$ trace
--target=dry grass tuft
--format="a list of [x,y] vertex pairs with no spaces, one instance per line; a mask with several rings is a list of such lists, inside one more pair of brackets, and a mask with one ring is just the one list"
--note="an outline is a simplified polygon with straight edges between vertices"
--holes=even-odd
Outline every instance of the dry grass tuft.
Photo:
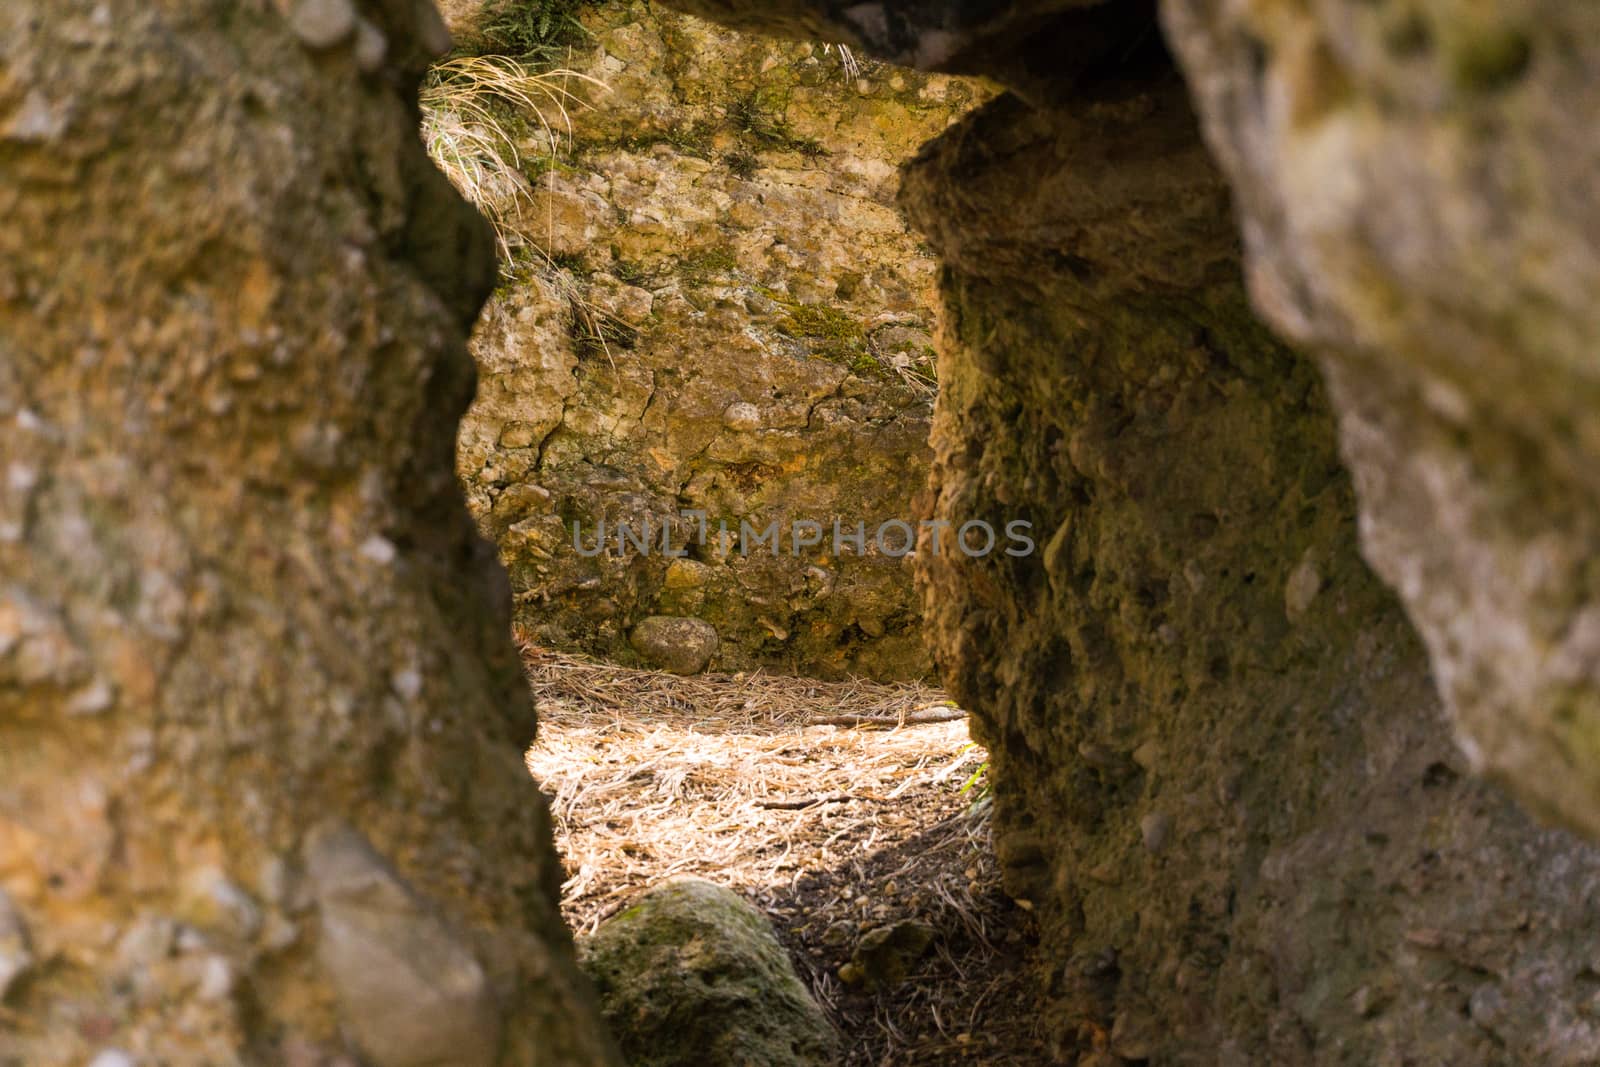
[[[987,805],[961,789],[988,757],[968,739],[967,723],[937,689],[922,685],[889,686],[863,682],[830,683],[761,673],[689,677],[621,668],[524,645],[528,673],[540,707],[540,738],[527,754],[527,765],[549,795],[568,872],[562,907],[578,934],[586,934],[642,892],[676,875],[701,876],[738,890],[771,915],[798,967],[851,1042],[850,1063],[1040,1063],[1024,955],[1029,920],[1001,892],[989,842]],[[927,922],[937,930],[934,946],[905,986],[875,995],[841,983],[837,974],[861,932],[908,917]]]
[[539,150],[555,157],[571,136],[571,108],[586,106],[575,89],[581,85],[605,88],[597,79],[570,70],[534,71],[509,56],[484,55],[453,58],[431,68],[420,93],[423,138],[430,155],[456,188],[488,218],[497,233],[503,263],[510,263],[516,235],[511,223],[522,207],[531,202],[531,188],[522,171],[523,161],[516,139],[506,125],[512,115],[536,127]]

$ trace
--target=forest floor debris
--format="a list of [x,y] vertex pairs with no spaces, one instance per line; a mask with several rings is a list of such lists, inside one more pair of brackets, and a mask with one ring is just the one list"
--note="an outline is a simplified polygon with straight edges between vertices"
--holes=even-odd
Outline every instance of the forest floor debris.
[[[526,761],[551,800],[559,847],[568,868],[562,908],[579,935],[588,933],[647,889],[680,874],[706,878],[742,893],[770,916],[803,977],[846,1037],[848,1065],[1041,1064],[1051,1062],[1037,1030],[1034,924],[1003,892],[989,839],[989,812],[982,781],[987,758],[943,694],[930,686],[820,681],[761,673],[685,677],[617,667],[524,644],[525,660],[539,706],[539,736]],[[868,935],[913,922],[934,934],[897,986],[875,990],[840,980],[861,973],[851,960]]]

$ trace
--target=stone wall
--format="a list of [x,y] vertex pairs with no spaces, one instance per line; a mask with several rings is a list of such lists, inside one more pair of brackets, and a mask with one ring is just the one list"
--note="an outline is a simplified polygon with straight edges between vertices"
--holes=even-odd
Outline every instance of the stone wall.
[[[540,162],[515,213],[524,262],[491,303],[473,347],[483,372],[477,400],[462,429],[459,466],[473,509],[510,568],[521,621],[539,641],[633,661],[629,633],[647,616],[702,618],[721,635],[714,666],[731,670],[764,667],[823,676],[915,677],[928,671],[908,558],[875,547],[872,534],[887,520],[910,520],[928,472],[927,436],[933,396],[934,260],[908,231],[894,203],[900,162],[987,93],[970,83],[870,64],[853,76],[838,53],[738,34],[639,2],[588,6],[568,65],[607,86],[573,85],[593,106],[572,108],[572,136],[557,159]],[[635,548],[587,559],[602,523],[656,534],[666,526],[681,560]],[[736,542],[743,523],[760,532],[775,522],[786,532],[777,550]],[[797,520],[822,524],[822,545],[795,549],[787,532]],[[833,522],[845,533],[868,529],[867,551],[834,542]],[[679,515],[703,511],[710,535],[702,544],[699,520]],[[524,154],[538,160],[541,147],[530,137]],[[457,26],[472,41],[469,12]],[[719,544],[724,522],[734,543]]]

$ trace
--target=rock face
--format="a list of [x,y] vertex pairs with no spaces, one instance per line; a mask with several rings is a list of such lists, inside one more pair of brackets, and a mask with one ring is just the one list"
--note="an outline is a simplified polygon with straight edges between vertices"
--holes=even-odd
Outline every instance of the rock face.
[[[1600,1052],[1584,958],[1600,947],[1600,928],[1584,902],[1600,889],[1600,855],[1559,833],[1539,830],[1502,798],[1468,778],[1434,695],[1425,657],[1395,603],[1357,557],[1354,498],[1340,467],[1328,405],[1314,369],[1254,326],[1241,282],[1222,179],[1209,165],[1175,73],[1082,89],[1069,115],[997,103],[930,149],[908,180],[913,215],[948,257],[949,322],[936,441],[939,518],[1028,516],[1041,533],[1035,557],[982,563],[931,553],[924,570],[930,627],[944,672],[994,752],[999,855],[1012,893],[1038,904],[1048,943],[1072,947],[1051,965],[1052,1027],[1063,1049],[1088,1053],[1101,1033],[1120,1059],[1175,1064],[1584,1062]],[[1499,1007],[1487,1023],[1462,1008],[1479,991]],[[1054,259],[1071,265],[1047,276],[1036,265]]]
[[[946,135],[912,169],[906,202],[947,262],[936,475],[940,519],[1028,517],[1042,533],[1037,556],[981,562],[929,551],[922,572],[940,667],[994,748],[1000,855],[1014,892],[1036,903],[1059,957],[1048,982],[1061,1049],[1100,1062],[1239,1064],[1589,1062],[1599,1053],[1589,958],[1600,935],[1589,909],[1600,864],[1591,848],[1537,825],[1464,771],[1478,763],[1513,779],[1545,809],[1594,829],[1587,606],[1594,509],[1587,452],[1594,250],[1594,13],[1579,5],[1438,6],[1168,3],[1166,20],[1242,205],[1255,300],[1323,359],[1361,501],[1365,550],[1400,592],[1427,646],[1357,555],[1356,498],[1339,466],[1334,417],[1314,369],[1251,323],[1221,175],[1208,164],[1181,82],[1154,48],[1149,4],[742,4],[708,0],[690,6],[747,25],[834,36],[936,68],[992,71],[1020,91]],[[1470,740],[1463,756],[1436,696],[1429,656]],[[1054,67],[1029,61],[1025,38],[1073,42]]]
[[[474,531],[451,472],[456,424],[474,389],[465,333],[493,280],[489,234],[424,158],[410,89],[440,28],[430,6],[405,2],[269,5],[13,0],[0,6],[0,540],[0,897],[9,902],[0,921],[0,1062],[53,1065],[408,1062],[353,1016],[347,956],[361,886],[310,884],[307,832],[329,815],[359,827],[375,868],[404,872],[405,895],[372,883],[371,908],[407,901],[387,918],[397,960],[421,975],[444,957],[472,989],[451,994],[481,1029],[470,1062],[616,1063],[554,905],[559,877],[543,806],[519,759],[534,722],[513,647],[504,577]],[[427,987],[396,982],[388,1016],[444,1019],[438,1002],[403,1002]],[[377,34],[387,66],[371,70]]]
[[[1168,37],[1185,68],[1210,142],[1237,194],[1254,304],[1277,329],[1321,361],[1361,506],[1363,553],[1400,596],[1423,641],[1473,767],[1506,784],[1536,810],[1594,835],[1600,831],[1600,590],[1591,563],[1600,544],[1596,359],[1600,326],[1592,295],[1600,278],[1600,143],[1592,133],[1600,102],[1600,12],[1593,5],[1539,0],[1485,6],[1461,0],[1422,5],[1341,0],[1310,5],[1167,0],[1160,7]],[[1077,81],[1122,62],[1121,42],[1148,31],[1153,4],[1049,0],[998,7],[957,2],[840,5],[810,0],[758,5],[732,0],[684,0],[682,6],[750,28],[842,39],[921,67],[994,73],[1034,101],[1070,107]],[[1057,45],[1054,64],[1038,60]]]
[[836,1034],[798,977],[765,916],[733,892],[700,880],[684,879],[653,890],[636,905],[608,921],[580,945],[582,966],[595,982],[608,1020],[619,1037],[627,1062],[638,1067],[828,1067],[838,1054]]
[[[769,667],[824,676],[915,677],[928,672],[908,558],[878,551],[871,536],[884,521],[910,519],[928,473],[935,265],[893,206],[899,164],[985,93],[962,81],[872,66],[857,80],[821,48],[746,37],[637,2],[585,8],[589,33],[568,64],[606,83],[608,92],[573,83],[594,105],[572,108],[572,140],[507,210],[528,246],[520,272],[493,300],[473,346],[483,374],[477,402],[463,425],[459,464],[472,507],[510,568],[521,622],[542,642],[629,660],[631,628],[648,615],[698,616],[720,634],[719,668]],[[864,549],[849,539],[864,526]]]
[[422,1067],[446,1063],[468,1067],[491,1067],[496,1061],[501,1039],[501,1022],[487,975],[471,946],[462,940],[352,826],[337,822],[315,828],[307,844],[306,860],[319,916],[319,958],[338,996],[343,1021],[367,1057],[380,1067]]
[[1600,8],[1554,2],[1370,6],[1351,1],[1265,13],[1178,0],[1165,8],[1170,33],[1191,77],[1211,142],[1238,191],[1256,304],[1285,335],[1322,356],[1362,509],[1362,544],[1371,563],[1400,593],[1426,644],[1475,766],[1509,785],[1535,809],[1600,834],[1600,578],[1592,564],[1600,548],[1600,309],[1600,138]]

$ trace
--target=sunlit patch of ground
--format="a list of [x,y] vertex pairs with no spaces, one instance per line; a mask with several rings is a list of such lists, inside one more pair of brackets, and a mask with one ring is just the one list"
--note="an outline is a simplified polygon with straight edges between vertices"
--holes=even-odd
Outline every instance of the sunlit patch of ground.
[[[679,874],[702,877],[737,890],[771,916],[798,969],[848,1038],[848,1064],[1039,1064],[1049,1062],[1037,1036],[1032,923],[999,889],[980,774],[988,756],[968,738],[966,723],[937,690],[924,686],[833,683],[761,674],[684,677],[617,667],[528,647],[528,671],[539,702],[540,734],[526,761],[552,800],[559,845],[568,869],[563,910],[576,931],[586,933],[654,885]],[[838,977],[862,932],[904,919],[923,920],[935,929],[933,944],[903,985],[881,994],[846,985]]]

